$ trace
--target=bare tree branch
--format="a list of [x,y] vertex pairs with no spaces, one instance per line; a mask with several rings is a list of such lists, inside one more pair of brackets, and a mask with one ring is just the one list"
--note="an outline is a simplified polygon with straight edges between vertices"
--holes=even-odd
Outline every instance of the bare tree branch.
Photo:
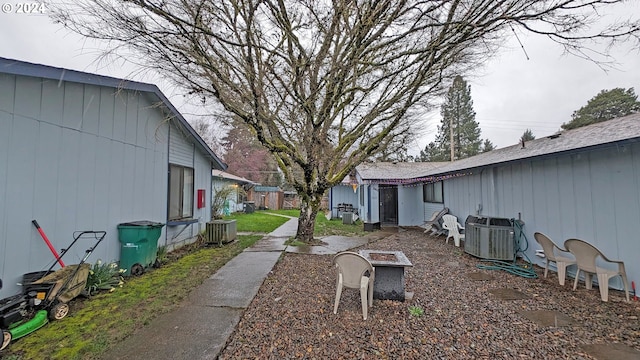
[[464,75],[494,55],[514,28],[544,36],[563,46],[566,52],[592,60],[591,47],[600,41],[612,45],[620,41],[634,41],[637,48],[640,37],[640,24],[637,19],[596,26],[600,13],[624,0],[226,0],[76,0],[50,5],[55,19],[74,31],[89,37],[111,41],[115,50],[136,54],[131,60],[163,73],[191,94],[213,99],[250,127],[258,139],[275,157],[286,179],[292,183],[303,199],[303,212],[298,237],[307,241],[312,235],[313,222],[322,196],[328,188],[337,184],[361,162],[381,152],[396,148],[421,126],[419,115],[429,110],[456,75]]

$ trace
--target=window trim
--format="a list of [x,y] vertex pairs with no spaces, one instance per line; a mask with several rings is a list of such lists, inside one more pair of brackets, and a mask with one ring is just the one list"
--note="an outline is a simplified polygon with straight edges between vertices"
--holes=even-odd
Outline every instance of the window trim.
[[[427,183],[423,184],[423,202],[428,203],[433,203],[444,204],[444,191],[443,181],[439,181],[432,183]],[[439,191],[439,194],[436,194],[436,191]],[[439,195],[439,200],[437,195]]]
[[[169,164],[168,187],[167,216],[169,221],[188,219],[193,218],[194,214],[195,194],[195,173],[194,168],[171,163]],[[172,176],[174,171],[180,171],[178,188],[172,188]],[[185,189],[185,170],[191,170],[191,180],[190,189]],[[172,195],[177,195],[179,198],[177,202],[178,204],[177,214],[172,212],[172,207],[173,199]],[[190,198],[186,200],[187,193]],[[184,210],[188,210],[187,214]]]

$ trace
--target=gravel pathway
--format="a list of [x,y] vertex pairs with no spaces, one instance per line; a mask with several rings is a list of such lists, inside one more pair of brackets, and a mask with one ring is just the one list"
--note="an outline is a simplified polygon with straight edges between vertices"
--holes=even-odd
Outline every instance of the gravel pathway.
[[[609,303],[601,302],[597,287],[587,291],[581,282],[576,292],[571,290],[572,282],[569,278],[564,288],[558,285],[556,272],[550,272],[549,278],[527,279],[502,271],[478,269],[479,260],[444,242],[444,238],[431,237],[410,228],[361,247],[376,250],[402,250],[415,266],[406,272],[406,290],[414,293],[412,301],[400,302],[375,300],[366,321],[362,320],[359,292],[352,289],[344,289],[337,316],[332,313],[335,294],[335,270],[331,265],[332,255],[286,254],[277,264],[262,286],[221,355],[220,359],[538,359],[599,359],[590,355],[590,344],[612,344],[630,352],[630,360],[640,353],[640,302],[625,303],[622,293],[611,290]],[[491,291],[510,288],[527,296],[524,300],[502,300]],[[541,325],[530,319],[532,315],[548,316],[547,311],[557,312],[550,324]],[[423,316],[411,316],[408,306],[417,306],[424,310]],[[474,280],[469,273],[483,273],[490,276],[490,280]],[[542,277],[542,268],[536,267],[537,274]]]

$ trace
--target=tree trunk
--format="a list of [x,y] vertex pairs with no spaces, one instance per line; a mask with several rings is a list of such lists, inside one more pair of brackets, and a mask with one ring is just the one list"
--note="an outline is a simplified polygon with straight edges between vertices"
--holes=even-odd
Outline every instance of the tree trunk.
[[300,213],[296,237],[296,240],[308,243],[314,242],[314,228],[317,214],[321,204],[322,194],[313,194],[307,199],[303,199],[301,203]]

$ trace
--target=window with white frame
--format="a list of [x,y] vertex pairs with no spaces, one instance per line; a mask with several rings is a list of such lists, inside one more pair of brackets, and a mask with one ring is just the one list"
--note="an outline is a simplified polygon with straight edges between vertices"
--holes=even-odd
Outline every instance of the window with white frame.
[[169,220],[177,220],[193,217],[194,186],[194,172],[193,168],[170,164],[169,169],[169,199],[168,204]]
[[423,186],[423,201],[431,203],[444,203],[443,198],[443,181],[433,183],[425,184]]

